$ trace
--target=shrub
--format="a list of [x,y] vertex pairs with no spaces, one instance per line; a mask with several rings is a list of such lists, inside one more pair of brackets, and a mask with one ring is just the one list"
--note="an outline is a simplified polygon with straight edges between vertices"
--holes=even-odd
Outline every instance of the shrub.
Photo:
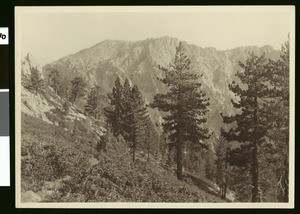
[[[132,163],[132,159],[126,142],[120,137],[116,138],[110,133],[107,134],[107,147],[105,152],[97,152],[93,146],[92,140],[84,135],[74,136],[69,132],[27,115],[22,115],[22,128],[25,132],[22,136],[22,145],[21,152],[22,156],[21,163],[22,191],[26,191],[30,190],[36,192],[41,193],[43,202],[200,202],[205,200],[202,193],[196,186],[177,180],[175,175],[166,171],[155,162],[148,162],[142,159],[137,158],[135,163]],[[91,157],[97,157],[96,164],[90,164]],[[51,186],[51,194],[43,190]]]

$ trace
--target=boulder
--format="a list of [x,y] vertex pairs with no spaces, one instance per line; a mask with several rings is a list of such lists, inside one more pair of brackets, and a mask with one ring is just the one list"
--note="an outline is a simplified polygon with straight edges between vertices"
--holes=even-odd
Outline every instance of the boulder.
[[24,203],[36,203],[41,201],[43,199],[40,196],[32,191],[27,191],[21,194],[21,201]]

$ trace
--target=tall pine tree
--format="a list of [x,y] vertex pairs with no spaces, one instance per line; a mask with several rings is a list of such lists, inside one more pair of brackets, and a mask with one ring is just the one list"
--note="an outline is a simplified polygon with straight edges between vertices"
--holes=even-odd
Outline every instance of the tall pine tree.
[[128,142],[130,142],[132,143],[133,138],[134,126],[133,122],[134,118],[133,107],[134,109],[134,100],[132,92],[132,88],[129,82],[128,78],[126,78],[123,87],[123,94],[121,102],[122,108],[122,112],[121,116],[123,135],[124,139]]
[[233,107],[237,109],[240,112],[232,116],[226,116],[222,115],[224,123],[229,124],[236,124],[236,127],[232,128],[227,132],[223,132],[223,133],[227,141],[236,141],[240,142],[240,148],[235,150],[235,164],[239,165],[243,165],[248,162],[250,165],[250,171],[252,178],[252,202],[260,202],[259,187],[259,151],[258,146],[264,142],[268,129],[270,128],[269,117],[270,110],[266,104],[269,97],[270,89],[267,83],[265,65],[266,67],[266,60],[264,54],[260,56],[257,56],[252,52],[244,64],[240,62],[240,65],[243,71],[238,71],[236,75],[241,83],[232,82],[229,86],[230,90],[234,93],[238,100],[232,100]]
[[275,147],[273,152],[279,154],[278,160],[273,160],[278,162],[277,172],[278,176],[278,193],[277,197],[278,201],[283,202],[288,202],[289,198],[288,196],[289,194],[289,148],[289,112],[289,80],[290,70],[289,66],[290,62],[290,56],[289,39],[282,46],[280,59],[276,61],[270,60],[267,66],[268,72],[274,74],[270,76],[270,82],[273,87],[272,94],[273,102],[271,102],[271,106],[273,115],[272,119],[273,123],[273,128],[269,133],[270,138],[275,141]]
[[208,139],[210,136],[208,129],[203,126],[206,122],[205,114],[208,112],[209,100],[201,89],[200,75],[190,70],[191,61],[185,53],[182,42],[180,42],[176,49],[175,59],[168,68],[166,68],[159,66],[159,69],[165,73],[165,78],[161,81],[169,87],[169,91],[165,94],[158,94],[154,97],[154,101],[151,107],[156,107],[167,114],[167,115],[163,117],[164,121],[163,128],[169,135],[170,141],[175,143],[176,147],[177,177],[180,181],[183,177],[183,151],[185,142],[190,142],[195,144],[204,145],[203,140]]
[[137,149],[137,146],[144,143],[146,139],[146,130],[147,126],[146,122],[148,117],[149,117],[147,109],[142,95],[140,91],[137,86],[136,84],[132,89],[132,117],[130,117],[132,126],[131,133],[130,133],[132,144],[133,162],[135,161],[135,157]]
[[113,92],[111,96],[111,107],[106,109],[105,111],[110,123],[112,124],[113,131],[115,135],[122,135],[131,148],[133,161],[134,162],[136,158],[136,153],[139,145],[141,145],[145,143],[147,136],[146,130],[147,128],[146,122],[149,116],[145,103],[144,99],[137,85],[131,86],[128,79],[126,78],[123,87],[119,78],[116,78],[115,84],[113,88]]
[[108,121],[111,125],[114,136],[122,135],[124,134],[123,129],[122,123],[123,107],[123,87],[122,85],[119,77],[117,77],[112,90],[112,94],[110,95],[109,96],[111,102],[111,106],[105,108],[105,113],[108,119]]

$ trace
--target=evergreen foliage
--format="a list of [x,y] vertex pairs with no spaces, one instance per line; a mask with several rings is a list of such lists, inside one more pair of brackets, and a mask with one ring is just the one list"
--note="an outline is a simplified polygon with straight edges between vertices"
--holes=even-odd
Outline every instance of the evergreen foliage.
[[128,78],[126,78],[123,86],[122,101],[121,99],[122,110],[121,119],[123,134],[124,139],[132,143],[134,135],[134,123],[133,125],[134,117],[134,98],[132,93],[132,89],[130,84]]
[[199,80],[202,76],[190,70],[191,61],[185,53],[182,42],[176,47],[176,52],[174,61],[169,68],[159,67],[161,71],[165,72],[165,78],[160,80],[169,87],[169,91],[165,94],[159,94],[155,95],[152,107],[156,107],[160,110],[167,113],[167,115],[163,117],[164,121],[163,127],[165,132],[169,133],[169,139],[176,144],[177,159],[177,176],[180,181],[183,177],[183,158],[184,142],[190,142],[202,146],[204,146],[203,140],[208,139],[210,136],[208,129],[203,126],[206,122],[205,114],[208,112],[209,100],[201,89],[202,84]]
[[230,90],[236,95],[237,99],[232,101],[233,107],[241,112],[232,116],[226,116],[222,115],[224,123],[229,124],[235,123],[236,127],[230,129],[228,132],[224,131],[223,133],[227,141],[236,141],[240,142],[240,147],[231,153],[234,158],[234,163],[241,166],[249,163],[252,179],[252,202],[260,202],[259,183],[259,146],[266,140],[265,138],[270,127],[269,119],[270,115],[270,109],[267,102],[270,94],[270,88],[266,77],[270,75],[266,73],[265,65],[267,61],[264,54],[260,56],[257,56],[251,52],[249,57],[244,64],[240,62],[240,65],[243,71],[238,71],[236,75],[239,79],[240,83],[233,82],[229,86]]
[[69,98],[71,103],[73,103],[78,99],[85,96],[86,92],[86,84],[82,78],[80,77],[75,77],[71,82],[71,87],[70,96]]
[[100,115],[102,111],[103,105],[101,104],[101,100],[103,100],[103,96],[101,93],[101,88],[100,86],[96,86],[92,88],[89,94],[87,99],[87,103],[85,106],[85,110],[87,114],[97,119],[99,119]]
[[70,101],[71,91],[71,82],[67,77],[63,77],[59,80],[58,89],[58,95],[65,100],[66,100]]
[[[125,140],[129,145],[131,149],[132,153],[132,157],[133,163],[136,158],[136,153],[139,145],[140,149],[145,149],[145,144],[150,144],[150,140],[151,136],[155,133],[153,128],[150,128],[151,121],[149,115],[143,96],[139,89],[137,85],[131,86],[127,77],[125,80],[124,85],[122,85],[119,78],[117,78],[114,85],[111,98],[111,107],[105,109],[106,116],[108,117],[108,120],[112,126],[114,136],[122,135]],[[150,153],[150,145],[147,146],[148,151],[146,152]]]
[[148,113],[147,109],[145,105],[143,97],[140,91],[137,86],[136,84],[132,89],[132,93],[133,103],[132,108],[133,112],[132,123],[132,133],[130,134],[132,137],[131,142],[132,140],[132,143],[133,163],[135,160],[135,156],[137,148],[137,146],[143,144],[146,140],[146,132],[147,126],[146,121],[149,116]]
[[290,67],[289,69],[290,59],[289,40],[282,45],[282,46],[280,59],[276,60],[278,61],[270,60],[267,67],[269,73],[274,74],[270,76],[270,83],[273,87],[271,95],[271,100],[270,104],[272,109],[272,129],[268,133],[268,137],[274,141],[275,143],[273,147],[268,150],[273,154],[272,161],[278,163],[276,164],[277,168],[275,170],[278,178],[277,195],[277,200],[281,202],[288,202],[289,198],[288,199],[289,179],[288,180],[289,172],[289,106],[289,83]]
[[[47,122],[26,114],[22,115],[22,123],[26,123],[22,132],[26,138],[22,144],[22,175],[29,181],[25,189],[30,190],[33,186],[37,192],[48,182],[58,182],[61,186],[46,200],[53,201],[60,199],[67,201],[118,201],[122,200],[163,202],[204,201],[197,192],[173,184],[188,185],[193,177],[197,178],[197,187],[206,189],[217,197],[219,190],[214,183],[220,187],[220,196],[226,200],[236,200],[242,202],[289,202],[289,105],[290,101],[289,84],[290,69],[289,40],[282,47],[282,54],[278,60],[267,60],[264,54],[258,56],[251,52],[244,63],[240,62],[241,71],[237,71],[235,80],[228,87],[235,96],[232,101],[234,115],[221,115],[226,128],[221,128],[221,134],[217,145],[213,144],[210,131],[206,126],[210,100],[204,91],[201,79],[202,75],[190,69],[191,62],[181,41],[177,47],[174,59],[168,67],[157,66],[165,75],[161,80],[168,92],[156,94],[150,106],[159,110],[163,119],[162,130],[155,114],[149,114],[146,102],[138,86],[130,83],[129,79],[122,80],[117,76],[111,94],[107,95],[111,104],[106,107],[102,101],[106,99],[100,86],[92,87],[85,101],[87,86],[82,77],[75,77],[72,81],[54,68],[48,68],[47,83],[53,89],[47,95],[41,74],[35,67],[31,68],[30,75],[22,74],[22,85],[42,98],[54,108],[45,113]],[[106,127],[100,117],[103,111],[110,126]],[[32,98],[22,102],[28,107]],[[172,174],[176,164],[177,180]],[[82,105],[86,101],[83,112]],[[69,107],[73,104],[71,112]],[[150,162],[151,158],[157,160]]]
[[31,68],[30,81],[30,85],[28,86],[29,90],[33,91],[36,95],[38,92],[42,92],[44,88],[44,81],[41,77],[40,73],[38,69],[34,67]]
[[110,112],[109,117],[111,119],[110,123],[111,122],[113,130],[114,136],[118,136],[119,134],[123,134],[122,125],[122,120],[123,108],[122,104],[123,94],[123,87],[120,81],[120,79],[121,78],[117,77],[115,84],[112,91],[111,104],[112,105],[114,109]]
[[58,70],[51,67],[48,69],[48,73],[49,71],[47,78],[48,76],[48,85],[53,88],[55,94],[58,94],[60,82],[60,78],[61,78]]

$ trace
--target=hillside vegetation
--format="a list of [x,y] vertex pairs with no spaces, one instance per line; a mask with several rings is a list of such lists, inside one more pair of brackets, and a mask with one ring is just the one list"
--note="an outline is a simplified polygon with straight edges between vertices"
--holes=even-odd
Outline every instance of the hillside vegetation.
[[219,52],[213,48],[202,48],[168,37],[135,42],[114,41],[108,40],[40,68],[29,54],[22,60],[22,129],[21,168],[22,202],[277,202],[288,202],[289,174],[289,41],[283,44],[281,52],[267,46],[238,48]]
[[[152,157],[149,163],[146,157],[140,154],[136,162],[132,162],[128,147],[122,138],[108,137],[106,151],[98,151],[97,146],[88,141],[88,137],[84,136],[78,137],[67,131],[63,130],[59,126],[52,125],[37,118],[23,113],[22,118],[22,190],[24,202],[32,201],[45,202],[224,202],[218,197],[216,192],[209,193],[196,185],[188,178],[184,181],[177,181],[175,173],[165,168],[156,160]],[[32,191],[31,197],[27,197],[28,191]]]

